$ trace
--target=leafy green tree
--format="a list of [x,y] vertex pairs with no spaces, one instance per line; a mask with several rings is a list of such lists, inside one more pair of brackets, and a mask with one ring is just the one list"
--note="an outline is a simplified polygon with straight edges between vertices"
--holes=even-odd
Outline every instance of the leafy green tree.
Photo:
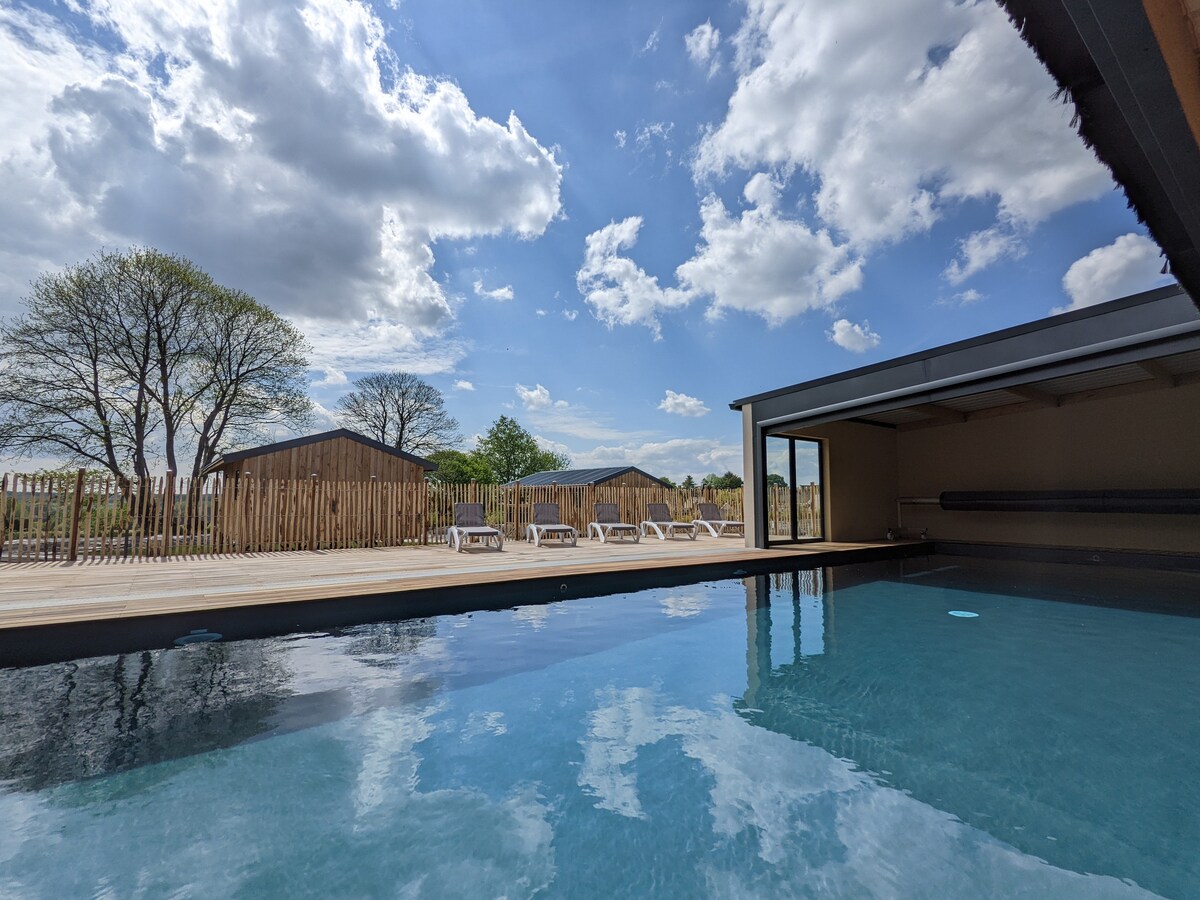
[[679,486],[676,483],[666,476],[659,476],[659,480],[668,486],[674,488]]
[[767,476],[766,481],[767,486],[787,487],[787,483],[783,476],[777,473],[772,473]]
[[680,486],[685,489],[694,489],[696,485],[695,479],[689,474],[684,479]]
[[300,330],[244,293],[220,286],[188,259],[136,247],[126,252],[103,252],[58,274],[39,276],[25,302],[25,313],[0,327],[0,449],[15,455],[51,455],[78,466],[101,467],[121,479],[149,475],[151,457],[161,454],[169,471],[184,474],[178,462],[187,447],[192,451],[192,475],[197,475],[219,453],[275,424],[300,429],[312,419],[306,381],[308,349]]
[[502,415],[492,425],[479,443],[474,453],[490,467],[497,481],[504,483],[541,471],[567,469],[570,465],[570,457],[543,449],[537,443],[535,438],[513,418]]
[[457,450],[440,450],[429,455],[428,459],[436,464],[437,468],[431,476],[434,481],[447,484],[468,483],[472,480],[481,483],[494,483],[497,477],[486,461],[476,453],[467,453]]
[[734,489],[743,487],[743,479],[730,471],[728,471],[722,475],[712,474],[706,475],[702,482],[702,486],[707,488],[722,489]]

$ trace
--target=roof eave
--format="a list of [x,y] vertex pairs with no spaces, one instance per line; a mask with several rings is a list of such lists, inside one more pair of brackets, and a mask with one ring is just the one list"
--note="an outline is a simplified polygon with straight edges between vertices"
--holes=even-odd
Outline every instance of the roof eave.
[[205,472],[221,468],[228,464],[256,457],[338,438],[346,438],[415,464],[427,471],[432,471],[437,468],[436,464],[426,459],[390,446],[349,429],[340,428],[329,431],[223,454],[206,468]]
[[[999,0],[1024,39],[1058,83],[1066,100],[1074,105],[1079,134],[1111,171],[1125,193],[1129,204],[1167,256],[1170,270],[1200,307],[1200,249],[1200,110],[1194,96],[1200,88],[1194,55],[1177,45],[1187,27],[1179,8],[1179,23],[1165,21],[1166,5],[1109,0]],[[1160,41],[1159,35],[1172,37],[1170,47]],[[1191,98],[1185,109],[1183,95]]]
[[1174,284],[1080,309],[1041,319],[864,366],[738,399],[728,404],[732,410],[740,410],[746,405],[873,373],[879,372],[1020,336],[1059,327],[1063,325],[1140,306],[1169,300],[1186,294],[1180,285]]

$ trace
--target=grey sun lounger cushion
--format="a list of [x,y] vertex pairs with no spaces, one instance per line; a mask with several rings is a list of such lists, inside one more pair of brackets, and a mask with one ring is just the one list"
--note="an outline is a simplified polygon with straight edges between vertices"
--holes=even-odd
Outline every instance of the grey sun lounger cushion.
[[647,519],[641,523],[641,532],[644,537],[651,531],[655,532],[660,540],[666,540],[668,536],[673,538],[677,532],[683,532],[692,540],[696,539],[697,526],[693,523],[686,523],[673,521],[668,504],[664,503],[648,503],[647,508]]
[[692,521],[695,526],[705,528],[713,537],[721,537],[727,532],[739,532],[744,535],[744,522],[735,520],[724,519],[718,506],[714,503],[700,502],[698,506],[700,516]]
[[455,524],[447,530],[447,541],[456,551],[461,552],[465,544],[473,539],[481,540],[489,545],[495,540],[497,550],[503,550],[503,532],[486,524],[483,507],[481,503],[456,503],[454,508]]
[[558,503],[550,502],[533,503],[533,522],[528,525],[526,531],[526,539],[536,546],[540,546],[542,540],[549,536],[565,541],[569,540],[572,546],[576,546],[578,537],[576,529],[561,522],[560,508]]
[[594,520],[588,525],[588,536],[591,540],[593,535],[599,539],[601,543],[605,543],[610,536],[615,535],[622,536],[631,535],[636,543],[640,541],[641,533],[636,525],[621,522],[617,503],[595,503],[594,508]]

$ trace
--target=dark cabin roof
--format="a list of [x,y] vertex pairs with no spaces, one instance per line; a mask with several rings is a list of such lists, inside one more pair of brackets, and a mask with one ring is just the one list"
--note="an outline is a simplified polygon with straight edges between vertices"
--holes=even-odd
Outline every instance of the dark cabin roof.
[[667,484],[632,465],[622,467],[612,467],[546,471],[534,473],[507,483],[511,486],[519,482],[522,486],[575,485],[599,484],[631,472],[637,473],[667,488]]
[[275,453],[339,438],[346,438],[393,456],[409,461],[429,471],[436,469],[436,464],[426,459],[397,449],[349,429],[342,428],[289,440],[222,454],[207,467],[204,472],[209,472],[223,467],[227,464],[239,462],[249,458]]
[[1170,271],[1200,306],[1200,68],[1196,64],[1192,14],[1181,4],[1136,2],[1132,0],[999,0],[1024,38],[1061,87],[1065,98],[1074,105],[1079,133],[1122,185],[1130,205],[1169,259]]

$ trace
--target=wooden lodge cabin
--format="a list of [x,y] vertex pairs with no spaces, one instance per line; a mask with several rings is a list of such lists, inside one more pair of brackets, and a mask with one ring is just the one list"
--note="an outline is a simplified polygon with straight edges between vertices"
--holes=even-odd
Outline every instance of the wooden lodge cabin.
[[531,474],[507,483],[508,488],[519,484],[522,487],[600,485],[639,488],[669,488],[664,482],[633,466],[544,471]]
[[397,449],[348,429],[339,429],[290,440],[223,454],[206,468],[204,474],[221,473],[229,480],[244,476],[267,479],[306,480],[314,476],[322,481],[341,482],[364,482],[368,481],[414,483],[422,482],[427,472],[435,470],[435,464],[425,459]]

